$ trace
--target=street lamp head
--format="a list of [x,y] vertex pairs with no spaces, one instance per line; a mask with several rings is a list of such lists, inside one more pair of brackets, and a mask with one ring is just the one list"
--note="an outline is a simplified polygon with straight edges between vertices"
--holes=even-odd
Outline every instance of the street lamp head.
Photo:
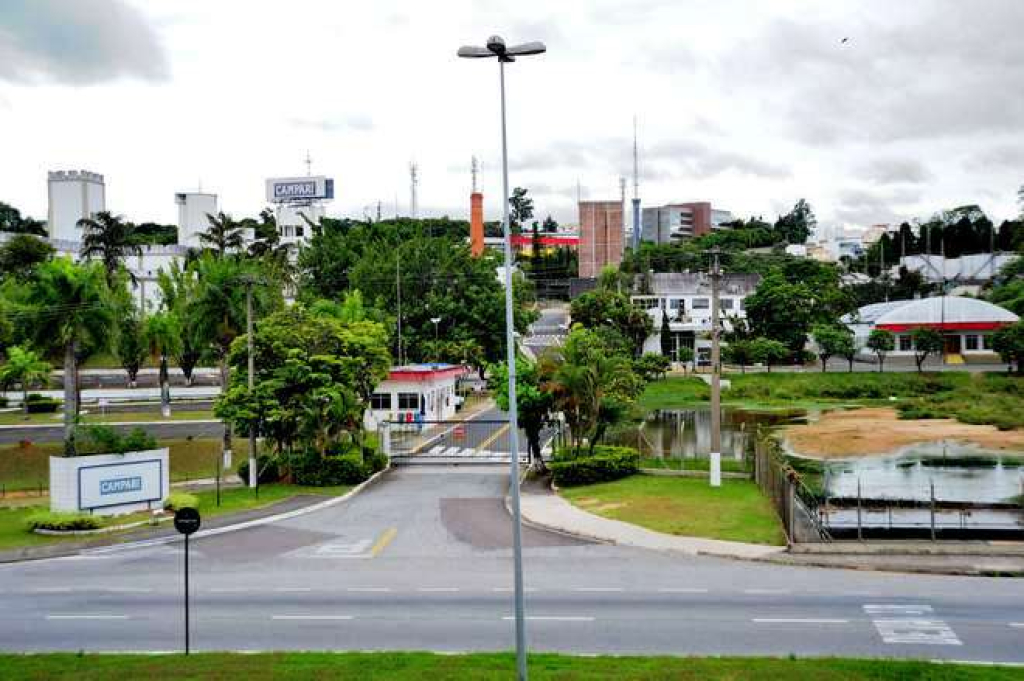
[[496,57],[502,62],[513,62],[516,56],[524,56],[544,53],[547,47],[541,42],[535,41],[507,47],[503,38],[496,35],[487,39],[486,47],[472,46],[466,46],[460,47],[457,54],[463,58],[483,58]]
[[495,55],[500,57],[506,53],[506,47],[504,39],[496,35],[488,38],[486,45],[487,49]]

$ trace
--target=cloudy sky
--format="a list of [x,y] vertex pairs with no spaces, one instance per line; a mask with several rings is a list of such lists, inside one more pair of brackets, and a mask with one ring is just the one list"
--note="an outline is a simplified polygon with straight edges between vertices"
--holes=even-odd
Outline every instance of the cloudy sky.
[[539,213],[574,223],[577,182],[585,198],[618,198],[620,176],[631,173],[632,116],[639,117],[642,197],[646,205],[703,199],[741,215],[773,217],[806,196],[825,225],[864,225],[919,216],[964,203],[978,203],[998,221],[1015,213],[1015,191],[1024,181],[1024,7],[1020,0],[772,0],[516,0],[376,0],[372,2],[215,0],[0,0],[0,199],[38,217],[46,217],[46,170],[84,168],[105,174],[109,208],[134,220],[176,221],[173,192],[201,188],[220,194],[223,209],[240,217],[262,208],[265,177],[304,174],[307,149],[316,173],[335,177],[337,197],[328,213],[358,216],[380,200],[385,215],[409,211],[409,160],[420,165],[420,213],[467,217],[470,156],[482,158],[488,217],[498,217],[500,192],[496,63],[455,59],[456,48],[499,32],[510,42],[544,39],[550,52],[512,64],[508,72],[511,182],[532,189]]

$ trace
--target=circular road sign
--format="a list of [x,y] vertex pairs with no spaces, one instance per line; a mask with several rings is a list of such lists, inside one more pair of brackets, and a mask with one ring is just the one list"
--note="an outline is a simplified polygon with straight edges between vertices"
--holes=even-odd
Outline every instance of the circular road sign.
[[185,535],[191,535],[199,529],[200,525],[200,515],[197,509],[189,507],[185,507],[177,510],[174,517],[174,525],[178,532]]

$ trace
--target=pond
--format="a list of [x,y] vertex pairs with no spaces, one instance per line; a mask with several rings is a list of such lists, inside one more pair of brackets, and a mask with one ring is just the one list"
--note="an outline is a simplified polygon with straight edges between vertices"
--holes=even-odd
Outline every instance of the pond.
[[936,500],[949,502],[1002,503],[1012,502],[1021,494],[1024,477],[1024,453],[1017,454],[987,451],[965,443],[943,441],[910,445],[891,455],[829,461],[825,463],[824,487],[830,497],[856,498],[859,479],[863,498],[929,501],[933,483]]
[[[691,409],[657,410],[649,413],[638,426],[617,431],[608,438],[614,444],[636,447],[644,457],[671,459],[696,459],[707,458],[710,452],[711,413],[709,408],[689,408]],[[753,456],[756,430],[758,426],[770,427],[778,425],[802,422],[806,416],[805,410],[761,411],[725,408],[722,413],[721,434],[721,444],[723,459],[746,460]]]

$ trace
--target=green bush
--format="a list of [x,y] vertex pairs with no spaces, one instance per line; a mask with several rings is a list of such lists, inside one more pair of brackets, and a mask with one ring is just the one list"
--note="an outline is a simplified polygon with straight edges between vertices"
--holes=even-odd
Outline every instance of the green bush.
[[100,528],[102,524],[100,517],[83,513],[45,511],[30,515],[25,522],[30,530],[42,529],[56,531],[72,531],[91,530]]
[[585,450],[575,457],[569,450],[562,450],[549,465],[555,484],[562,486],[577,486],[617,480],[640,472],[640,455],[634,448],[603,445],[596,447],[593,456]]
[[200,499],[194,494],[176,492],[170,494],[164,502],[163,507],[166,510],[175,512],[183,508],[193,508],[198,509],[200,504]]
[[387,466],[387,458],[384,454],[373,453],[363,456],[356,451],[342,455],[321,456],[315,450],[292,459],[291,466],[292,476],[296,484],[310,486],[324,486],[355,485],[363,482],[376,472]]
[[84,428],[85,442],[81,450],[81,454],[121,454],[129,452],[150,450],[158,448],[158,441],[141,428],[137,427],[124,437],[112,427],[103,425],[94,425]]
[[61,401],[55,398],[51,398],[37,393],[30,393],[27,398],[27,409],[28,413],[54,413],[61,407]]
[[[267,484],[277,482],[282,479],[281,467],[277,458],[267,455],[260,455],[257,460],[259,471],[258,484]],[[240,463],[237,469],[237,473],[240,479],[247,485],[249,484],[249,463],[248,458],[244,458]]]
[[0,408],[6,408],[8,405],[8,400],[5,396],[1,395],[0,396]]

